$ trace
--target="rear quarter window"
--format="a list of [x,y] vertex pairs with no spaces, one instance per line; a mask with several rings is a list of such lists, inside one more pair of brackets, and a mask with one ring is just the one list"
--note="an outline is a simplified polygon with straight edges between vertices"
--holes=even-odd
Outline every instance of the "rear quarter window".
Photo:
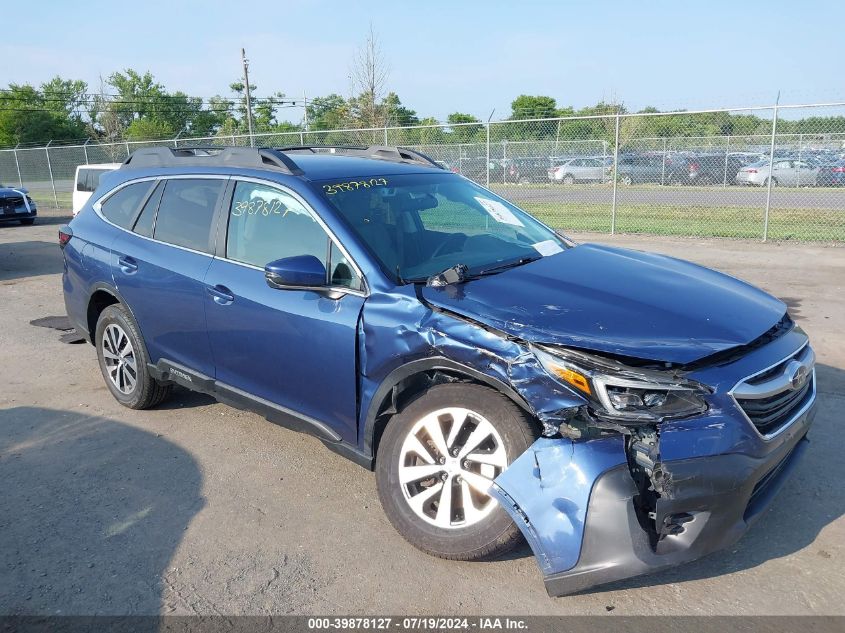
[[150,180],[127,185],[108,197],[101,205],[100,209],[103,216],[112,223],[123,228],[128,228],[132,225],[139,207],[154,183]]

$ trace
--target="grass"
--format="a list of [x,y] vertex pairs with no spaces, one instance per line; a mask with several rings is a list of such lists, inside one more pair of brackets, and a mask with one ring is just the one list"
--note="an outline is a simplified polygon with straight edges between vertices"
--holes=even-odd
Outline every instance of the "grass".
[[[732,206],[728,207],[632,205],[623,203],[618,206],[616,217],[616,231],[620,233],[643,233],[659,235],[742,238],[763,238],[764,209],[757,207]],[[779,208],[770,210],[768,238],[778,240],[815,241],[845,241],[845,211],[795,208]],[[567,230],[606,232],[611,231],[611,208],[606,204],[572,203],[524,202],[520,206],[550,226]]]

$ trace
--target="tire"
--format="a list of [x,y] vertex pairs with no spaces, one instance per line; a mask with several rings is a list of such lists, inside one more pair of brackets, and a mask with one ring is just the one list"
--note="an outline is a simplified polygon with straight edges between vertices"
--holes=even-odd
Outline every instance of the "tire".
[[95,340],[99,365],[106,385],[119,403],[131,409],[145,409],[158,405],[169,395],[171,387],[157,382],[151,375],[147,367],[149,357],[137,326],[128,310],[119,303],[105,308],[99,316],[95,332]]
[[575,179],[571,174],[567,174],[563,177],[562,181],[564,185],[571,185],[575,184]]
[[531,184],[531,181],[529,177],[520,177],[518,181],[518,184],[523,185]]
[[34,224],[35,220],[35,218],[26,218],[20,220],[20,224],[26,226],[30,226]]
[[633,178],[629,175],[624,175],[620,177],[620,183],[626,186],[629,186],[633,184]]
[[[773,188],[778,186],[778,180],[775,178],[771,178],[771,185]],[[769,178],[765,179],[762,185],[762,187],[768,187],[769,185]]]
[[[483,488],[532,444],[537,434],[525,413],[508,398],[489,388],[473,384],[455,383],[434,386],[413,400],[389,421],[378,447],[376,469],[378,494],[388,519],[405,539],[420,550],[438,557],[456,560],[474,560],[504,554],[521,541],[521,533],[508,514],[490,497],[477,491],[480,483]],[[464,457],[445,456],[435,447],[438,443],[456,451],[465,450],[474,431],[480,429],[484,439]],[[434,442],[428,431],[434,423],[441,429],[440,442]],[[449,485],[450,512],[439,512]],[[459,432],[453,437],[454,423],[462,420]],[[424,471],[411,474],[409,466]],[[485,464],[475,460],[473,456],[490,461]],[[417,508],[412,507],[411,500],[418,498]]]

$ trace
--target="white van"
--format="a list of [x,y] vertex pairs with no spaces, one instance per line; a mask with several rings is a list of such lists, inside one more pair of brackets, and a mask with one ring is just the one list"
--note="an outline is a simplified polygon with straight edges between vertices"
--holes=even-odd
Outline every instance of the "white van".
[[78,166],[76,170],[75,181],[72,199],[72,212],[75,217],[99,185],[100,179],[103,174],[119,168],[122,163],[104,163],[102,164],[87,164]]

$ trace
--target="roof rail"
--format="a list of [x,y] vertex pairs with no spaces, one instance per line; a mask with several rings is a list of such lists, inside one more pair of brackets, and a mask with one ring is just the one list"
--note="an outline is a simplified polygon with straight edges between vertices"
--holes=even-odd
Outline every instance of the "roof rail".
[[433,159],[423,153],[403,147],[381,145],[359,146],[348,145],[320,146],[312,146],[300,145],[273,148],[279,153],[319,153],[338,154],[363,157],[398,162],[419,164],[440,169],[445,169]]
[[241,167],[260,169],[275,168],[290,175],[300,175],[304,173],[293,160],[278,151],[268,148],[225,146],[208,146],[204,147],[188,147],[182,148],[156,147],[142,148],[135,151],[123,162],[122,169],[157,167],[204,166]]

